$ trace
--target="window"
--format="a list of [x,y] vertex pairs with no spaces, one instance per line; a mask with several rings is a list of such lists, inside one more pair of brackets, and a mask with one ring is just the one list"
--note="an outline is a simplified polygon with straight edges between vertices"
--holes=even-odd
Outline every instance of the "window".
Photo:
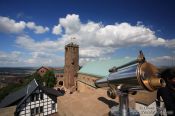
[[[31,101],[33,102],[34,101],[38,101],[39,99],[39,94],[37,93],[35,93],[31,95]],[[40,99],[44,97],[42,96],[40,96]]]
[[43,106],[41,106],[40,109],[40,113],[43,113]]
[[40,113],[39,112],[39,107],[36,107],[36,114]]
[[55,103],[52,103],[52,110],[55,110]]
[[31,116],[34,116],[40,113],[43,113],[43,106],[39,107],[33,108],[31,110]]
[[40,100],[43,100],[43,93],[40,93]]
[[31,111],[31,116],[34,116],[35,115],[34,108],[32,108]]
[[36,94],[36,101],[40,100],[39,99],[39,94]]
[[32,94],[31,97],[31,98],[32,103],[35,99],[35,94]]

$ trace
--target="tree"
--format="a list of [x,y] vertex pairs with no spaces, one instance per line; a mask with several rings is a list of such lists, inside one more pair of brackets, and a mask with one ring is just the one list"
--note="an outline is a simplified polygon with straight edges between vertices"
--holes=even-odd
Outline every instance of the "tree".
[[56,83],[56,79],[53,71],[51,70],[49,70],[44,74],[43,79],[44,77],[44,82],[45,82],[47,87],[54,87],[54,86]]
[[43,82],[45,82],[44,77],[41,77],[38,73],[34,73],[33,76],[36,80],[38,84],[39,83],[41,85],[43,85]]

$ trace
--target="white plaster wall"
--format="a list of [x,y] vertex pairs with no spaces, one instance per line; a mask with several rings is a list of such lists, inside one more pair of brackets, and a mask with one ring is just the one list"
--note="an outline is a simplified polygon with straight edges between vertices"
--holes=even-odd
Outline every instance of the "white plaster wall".
[[[30,99],[30,97],[25,101],[30,102],[26,104],[26,106],[25,108],[25,104],[22,104],[23,107],[21,113],[20,111],[20,115],[25,115],[25,112],[29,114],[26,114],[26,116],[30,116],[31,111],[30,113],[30,106],[32,110],[32,108],[34,108],[43,106],[43,112],[45,112],[39,115],[46,115],[51,114],[57,112],[57,103],[56,103],[48,96],[46,96],[48,95],[44,93],[43,95],[43,99],[44,100],[40,100],[40,97],[39,98],[40,101],[36,101],[31,102]],[[52,103],[55,103],[55,110],[50,109],[52,108]],[[39,90],[35,91],[38,93],[39,93]]]

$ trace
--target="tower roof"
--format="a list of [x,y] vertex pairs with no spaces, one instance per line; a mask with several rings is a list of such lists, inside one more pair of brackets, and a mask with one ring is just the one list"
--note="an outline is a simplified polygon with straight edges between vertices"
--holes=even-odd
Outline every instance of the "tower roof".
[[80,46],[72,42],[68,44],[64,47],[78,47]]

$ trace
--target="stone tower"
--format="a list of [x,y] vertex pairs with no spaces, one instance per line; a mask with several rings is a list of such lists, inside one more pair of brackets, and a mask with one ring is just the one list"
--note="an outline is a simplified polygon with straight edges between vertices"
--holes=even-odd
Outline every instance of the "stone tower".
[[67,89],[69,89],[74,86],[76,86],[77,71],[79,70],[79,46],[73,43],[70,43],[66,45],[65,48],[65,59],[64,74],[64,84]]

